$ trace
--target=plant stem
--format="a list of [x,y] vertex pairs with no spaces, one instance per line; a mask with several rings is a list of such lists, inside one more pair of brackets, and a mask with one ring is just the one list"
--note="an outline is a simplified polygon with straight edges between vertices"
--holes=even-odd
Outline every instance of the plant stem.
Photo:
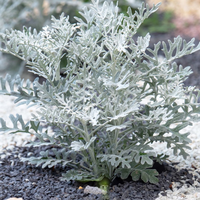
[[[93,165],[93,170],[95,175],[97,175],[98,171],[97,167],[97,163],[94,152],[94,148],[91,147],[91,145],[88,149],[88,152],[91,158]],[[82,123],[84,130],[85,138],[86,142],[90,142],[90,137],[87,127],[86,123],[84,121],[80,122]]]
[[104,190],[103,191],[103,193],[106,197],[107,196],[110,183],[110,180],[106,177],[105,177],[100,181],[98,182],[100,189]]

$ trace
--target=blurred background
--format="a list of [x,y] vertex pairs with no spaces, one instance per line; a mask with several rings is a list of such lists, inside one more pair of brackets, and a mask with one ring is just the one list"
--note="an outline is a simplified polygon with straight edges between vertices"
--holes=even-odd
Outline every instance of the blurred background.
[[[126,13],[128,5],[130,6],[134,12],[142,3],[146,3],[152,6],[152,5],[160,2],[162,3],[158,12],[155,13],[145,21],[138,31],[138,35],[144,35],[149,31],[151,34],[151,39],[150,48],[154,44],[161,40],[167,41],[169,39],[171,40],[179,34],[187,40],[189,40],[195,36],[197,43],[200,39],[200,14],[199,10],[200,6],[200,0],[118,0],[118,3],[120,8],[120,12]],[[76,22],[73,16],[80,16],[79,11],[85,6],[89,6],[91,2],[90,0],[20,0],[0,0],[0,31],[4,33],[6,29],[14,28],[12,29],[22,30],[23,26],[35,28],[38,32],[46,25],[51,24],[51,16],[54,15],[57,19],[62,12],[69,16],[72,24]],[[19,73],[24,78],[33,80],[34,78],[25,67],[26,63],[10,55],[0,53],[0,76],[4,76],[8,73],[14,76]],[[199,62],[200,54],[198,53],[189,57],[178,60],[178,64],[182,64],[184,66],[190,65],[193,69],[194,73],[186,84],[195,85],[200,86],[199,73],[200,75],[200,67]],[[102,3],[105,1],[101,0],[99,1]],[[116,4],[117,1],[113,0]]]

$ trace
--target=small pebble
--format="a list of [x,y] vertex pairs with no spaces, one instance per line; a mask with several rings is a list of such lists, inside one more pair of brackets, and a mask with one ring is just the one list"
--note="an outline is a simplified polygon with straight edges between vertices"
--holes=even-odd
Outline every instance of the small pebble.
[[95,195],[99,194],[103,194],[104,192],[104,191],[97,187],[92,187],[88,185],[88,186],[85,187],[84,192],[86,194],[90,193],[91,194],[97,194]]

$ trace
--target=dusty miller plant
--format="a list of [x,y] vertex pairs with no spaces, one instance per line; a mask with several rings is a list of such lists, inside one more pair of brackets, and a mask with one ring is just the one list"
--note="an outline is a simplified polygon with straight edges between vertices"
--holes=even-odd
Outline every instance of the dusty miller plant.
[[[150,8],[144,4],[134,14],[129,7],[126,15],[118,13],[118,7],[111,3],[106,2],[100,7],[98,1],[94,0],[90,8],[86,8],[81,12],[82,18],[76,18],[78,24],[71,24],[63,13],[58,20],[52,17],[52,25],[44,27],[41,32],[24,27],[23,31],[11,30],[0,36],[5,46],[1,51],[12,54],[26,61],[30,71],[46,79],[41,85],[37,79],[32,83],[28,80],[24,83],[19,76],[12,80],[9,75],[0,79],[0,94],[16,96],[15,103],[36,106],[38,111],[30,122],[25,123],[20,115],[10,117],[13,123],[13,127],[7,127],[6,122],[0,118],[1,127],[0,131],[13,133],[22,132],[35,134],[39,141],[30,144],[34,146],[46,145],[53,146],[54,157],[47,151],[42,151],[40,157],[21,158],[33,164],[52,167],[58,164],[72,168],[62,175],[64,180],[92,181],[113,180],[116,176],[125,179],[130,175],[134,181],[141,179],[145,182],[157,183],[157,173],[155,169],[151,169],[154,160],[161,161],[168,157],[161,153],[156,155],[151,144],[155,142],[166,142],[168,148],[173,149],[174,154],[181,154],[185,159],[188,155],[185,150],[189,147],[189,133],[182,134],[181,130],[190,124],[192,120],[198,119],[199,105],[194,91],[199,92],[195,87],[185,87],[183,83],[192,72],[189,67],[178,66],[174,60],[178,58],[192,53],[200,49],[200,45],[194,47],[194,38],[188,43],[179,36],[172,41],[154,44],[154,49],[149,48],[150,35],[134,38],[138,28],[149,15],[157,10],[159,5]],[[55,128],[53,134],[49,134],[47,129],[42,129],[43,125]],[[163,51],[165,57],[160,61],[157,50]],[[60,75],[61,70],[64,70],[64,76]],[[61,64],[64,60],[65,66],[61,68]]]

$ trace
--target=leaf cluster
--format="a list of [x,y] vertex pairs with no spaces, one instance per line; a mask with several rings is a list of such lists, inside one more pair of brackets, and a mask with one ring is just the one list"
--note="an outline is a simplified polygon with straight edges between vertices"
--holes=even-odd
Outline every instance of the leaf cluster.
[[[42,152],[40,157],[23,158],[24,161],[28,161],[33,164],[51,167],[57,164],[67,165],[72,168],[62,175],[64,180],[93,181],[100,181],[105,178],[112,180],[116,177],[126,179],[130,174],[134,181],[141,179],[145,182],[157,183],[157,172],[152,167],[154,158],[160,161],[167,158],[163,153],[156,155],[151,144],[155,142],[166,142],[168,148],[172,148],[175,154],[179,154],[186,158],[188,154],[185,149],[189,148],[189,133],[182,134],[181,130],[191,124],[191,120],[197,120],[200,109],[198,101],[199,91],[192,87],[185,87],[183,83],[191,72],[189,67],[184,68],[176,64],[175,59],[190,54],[200,49],[200,44],[195,47],[193,39],[188,43],[179,36],[172,41],[155,43],[153,50],[149,48],[150,35],[139,37],[135,40],[134,36],[143,21],[158,9],[159,5],[150,8],[143,5],[134,14],[129,7],[126,15],[120,14],[117,6],[112,3],[105,2],[100,6],[98,0],[94,0],[90,8],[86,7],[80,13],[83,18],[76,18],[78,24],[71,24],[68,17],[61,15],[59,19],[52,17],[52,25],[44,27],[41,32],[24,27],[23,31],[9,30],[4,34],[0,34],[0,38],[5,46],[1,51],[12,54],[26,61],[30,71],[46,79],[40,84],[37,79],[32,84],[28,80],[25,85],[19,77],[12,79],[8,76],[0,79],[0,94],[17,96],[15,103],[25,103],[38,108],[31,122],[24,124],[21,115],[11,116],[13,124],[12,128],[7,127],[5,122],[2,118],[0,132],[8,131],[12,133],[23,132],[34,134],[38,137],[39,142],[34,142],[30,145],[36,146],[45,145],[51,146],[55,157],[51,156],[48,151]],[[53,127],[53,134],[48,133],[48,129],[42,129],[43,125]],[[158,50],[162,50],[165,56],[161,61],[158,55]],[[60,76],[61,70],[65,76]],[[60,63],[64,60],[65,66]],[[197,97],[194,92],[198,93]]]

